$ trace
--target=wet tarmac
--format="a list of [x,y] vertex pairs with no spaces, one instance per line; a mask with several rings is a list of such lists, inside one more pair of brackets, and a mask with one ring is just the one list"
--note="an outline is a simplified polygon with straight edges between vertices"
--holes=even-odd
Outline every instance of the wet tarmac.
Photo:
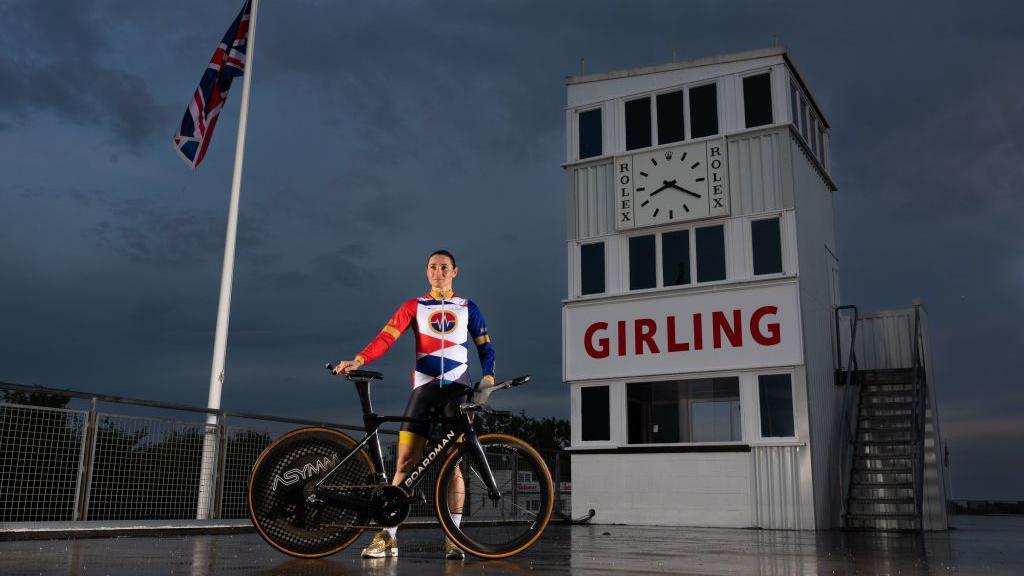
[[205,576],[225,574],[289,576],[515,574],[559,575],[572,574],[633,574],[770,575],[815,574],[842,575],[865,574],[959,574],[1024,575],[1024,517],[955,517],[953,530],[944,533],[902,534],[779,531],[613,526],[551,526],[537,545],[517,557],[499,561],[447,561],[441,558],[441,533],[432,529],[399,531],[400,556],[384,560],[360,560],[358,552],[371,536],[367,534],[347,550],[324,560],[294,560],[271,549],[256,534],[44,540],[0,542],[0,574],[5,576],[50,575],[84,576],[99,575],[188,575]]

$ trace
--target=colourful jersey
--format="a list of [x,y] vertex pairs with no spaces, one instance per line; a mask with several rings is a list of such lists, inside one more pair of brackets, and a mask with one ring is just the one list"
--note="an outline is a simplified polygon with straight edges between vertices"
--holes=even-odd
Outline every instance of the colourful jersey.
[[405,302],[392,317],[376,337],[355,359],[363,364],[369,364],[384,354],[406,329],[413,325],[416,336],[416,362],[413,374],[413,388],[434,382],[443,385],[454,382],[469,384],[468,355],[470,340],[475,344],[481,362],[484,379],[494,379],[494,351],[489,338],[482,314],[477,306],[469,300],[452,294],[442,295],[435,291],[429,294]]

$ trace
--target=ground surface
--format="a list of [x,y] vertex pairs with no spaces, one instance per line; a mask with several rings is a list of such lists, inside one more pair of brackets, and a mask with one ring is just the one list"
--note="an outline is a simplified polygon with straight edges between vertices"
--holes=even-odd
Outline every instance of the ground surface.
[[371,537],[365,534],[354,546],[328,559],[316,561],[292,559],[274,551],[254,534],[206,536],[140,537],[0,542],[0,574],[7,576],[38,575],[193,575],[247,574],[292,576],[514,574],[704,574],[708,575],[873,574],[965,574],[1024,575],[1024,517],[955,517],[953,531],[920,535],[610,526],[551,526],[537,545],[519,556],[504,561],[446,561],[440,558],[441,536],[438,530],[421,529],[399,532],[400,554],[396,559],[363,561],[357,552]]

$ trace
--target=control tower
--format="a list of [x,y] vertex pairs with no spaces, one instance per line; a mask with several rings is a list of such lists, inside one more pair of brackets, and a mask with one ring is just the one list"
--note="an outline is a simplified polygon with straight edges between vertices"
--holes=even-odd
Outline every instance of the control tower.
[[[830,173],[830,124],[789,54],[782,47],[567,78],[566,157],[568,220],[568,297],[563,304],[563,378],[571,390],[573,509],[597,509],[596,522],[609,523],[813,529],[839,526],[906,529],[945,528],[944,485],[934,452],[940,443],[932,396],[925,385],[927,346],[921,308],[856,319],[839,300],[833,196],[837,189]],[[857,353],[856,334],[879,350],[912,350],[911,355]],[[898,416],[914,422],[906,443],[891,441],[885,432],[906,431]]]

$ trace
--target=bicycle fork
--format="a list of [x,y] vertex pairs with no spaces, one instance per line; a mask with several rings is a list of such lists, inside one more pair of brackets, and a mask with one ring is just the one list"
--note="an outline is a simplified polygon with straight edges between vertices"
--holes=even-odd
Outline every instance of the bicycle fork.
[[[484,450],[475,431],[471,429],[464,433],[463,440],[464,444],[468,445],[470,457],[473,462],[476,466],[478,472],[488,491],[488,495],[491,500],[499,500],[502,496],[499,490],[491,469],[485,455]],[[516,482],[515,477],[511,481]]]

